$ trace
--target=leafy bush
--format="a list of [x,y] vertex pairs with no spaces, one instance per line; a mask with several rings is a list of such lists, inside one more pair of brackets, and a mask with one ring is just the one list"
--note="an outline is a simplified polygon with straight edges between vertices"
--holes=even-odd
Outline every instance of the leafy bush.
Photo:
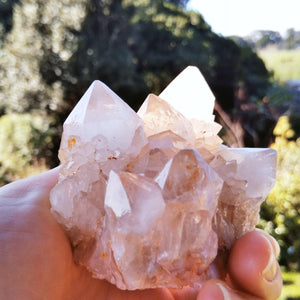
[[51,123],[46,119],[41,117],[28,114],[12,114],[10,115],[5,115],[0,118],[0,185],[4,184],[16,179],[21,178],[46,169],[45,158],[52,144],[52,137],[54,132],[51,128]]
[[[99,79],[104,82],[133,108],[138,109],[149,92],[160,93],[171,80],[188,65],[199,66],[223,109],[228,112],[234,107],[235,87],[240,81],[244,83],[255,100],[265,96],[265,90],[269,85],[270,76],[260,58],[247,46],[240,47],[232,40],[218,35],[213,32],[201,14],[188,10],[176,4],[184,5],[187,1],[181,0],[156,1],[152,0],[91,1],[85,0],[22,0],[16,1],[10,0],[5,4],[7,15],[0,23],[4,30],[5,37],[0,45],[0,112],[35,113],[51,116],[56,128],[60,127],[70,111],[95,79]],[[51,139],[57,151],[59,144],[59,134]],[[57,163],[56,150],[53,152],[51,166]]]
[[291,126],[288,116],[282,116],[279,120],[274,130],[275,137],[275,142],[271,147],[277,150],[278,156],[278,161],[277,180],[275,186],[270,193],[266,201],[262,207],[261,220],[260,225],[277,239],[281,247],[280,263],[290,269],[295,269],[300,270],[300,184],[300,138],[293,140],[295,134]]
[[290,300],[294,299],[295,300],[300,299],[300,273],[298,272],[286,272],[283,267],[282,270],[282,274],[284,286],[283,287],[282,294],[279,300]]

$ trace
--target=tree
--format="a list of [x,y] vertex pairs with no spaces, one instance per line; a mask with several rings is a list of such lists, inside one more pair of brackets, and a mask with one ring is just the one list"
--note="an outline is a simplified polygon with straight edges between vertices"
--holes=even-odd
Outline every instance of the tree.
[[85,9],[83,1],[59,1],[23,0],[20,5],[15,7],[13,27],[1,52],[0,67],[0,88],[1,92],[0,105],[5,106],[7,111],[26,112],[38,110],[47,114],[51,114],[61,109],[63,93],[62,95],[61,84],[59,80],[53,80],[53,77],[59,78],[62,73],[62,69],[66,67],[66,63],[72,54],[76,45],[72,34],[72,30],[79,29],[81,19]]
[[287,37],[286,39],[287,49],[294,49],[295,45],[296,45],[295,34],[295,30],[292,28],[291,28],[287,30]]
[[270,85],[269,78],[270,80],[270,74],[267,69],[262,59],[258,57],[256,53],[248,46],[240,47],[239,51],[240,51],[238,67],[237,73],[237,77],[246,84],[250,95],[258,99],[262,99]]
[[90,83],[97,78],[103,80],[136,109],[148,92],[158,92],[187,65],[198,65],[223,104],[233,102],[233,92],[235,82],[251,77],[248,83],[253,94],[259,93],[259,89],[268,78],[267,72],[262,63],[250,49],[238,47],[235,43],[213,33],[200,14],[193,12],[187,12],[181,7],[168,2],[148,0],[138,1],[126,0],[120,1],[53,0],[45,2],[41,0],[22,0],[21,5],[16,7],[14,18],[14,25],[3,50],[1,59],[0,88],[2,92],[0,103],[8,110],[23,112],[39,109],[49,114],[63,114],[71,109]]
[[279,32],[275,31],[267,30],[260,30],[262,31],[258,31],[253,34],[252,38],[254,41],[257,49],[265,48],[266,47],[270,45],[278,45],[281,43],[282,39],[282,38]]
[[184,7],[188,4],[189,0],[166,0],[166,1],[174,4],[177,5]]
[[55,159],[59,141],[61,126],[67,115],[94,79],[101,79],[135,109],[139,107],[149,92],[159,93],[172,79],[188,65],[198,65],[211,86],[222,106],[232,106],[234,95],[234,85],[239,80],[244,80],[249,86],[252,93],[258,97],[262,94],[261,90],[267,82],[267,73],[257,56],[249,50],[241,48],[232,41],[216,35],[198,12],[187,11],[182,7],[168,1],[140,0],[97,1],[93,0],[21,0],[19,5],[15,5],[12,30],[8,34],[0,56],[0,107],[6,112],[30,113],[38,111],[57,133],[54,143],[52,165],[58,163]]
[[63,116],[68,106],[64,99],[64,92],[62,86],[61,78],[71,56],[77,46],[73,32],[80,29],[80,25],[85,13],[85,2],[77,0],[52,1],[30,0],[22,0],[19,5],[15,5],[12,31],[7,36],[6,43],[1,50],[0,61],[0,107],[6,112],[31,113],[35,112],[44,117],[44,122],[48,123],[56,132],[56,136],[53,140],[55,146],[51,148],[52,154],[47,158],[47,162],[52,166],[57,164],[57,149],[59,145],[59,135]]
[[[211,51],[209,47],[209,40],[208,36],[213,35],[209,27],[204,21],[201,15],[193,12],[184,12],[182,8],[165,1],[140,1],[110,2],[103,4],[91,1],[87,7],[87,16],[78,35],[79,46],[69,62],[70,78],[76,78],[83,84],[82,93],[87,87],[93,78],[98,78],[106,83],[134,108],[138,108],[149,92],[159,93],[180,71],[190,64],[200,65],[203,72],[208,76],[210,69],[207,64]],[[74,90],[72,83],[67,89]],[[80,70],[88,70],[84,75]],[[109,13],[109,18],[105,16],[104,12]]]
[[[135,90],[138,90],[139,79],[136,75],[136,71],[133,54],[130,49],[130,43],[132,43],[132,26],[129,20],[136,9],[130,4],[125,5],[120,1],[87,1],[86,8],[86,15],[81,25],[81,29],[73,33],[76,40],[76,49],[68,61],[68,66],[63,74],[62,83],[65,93],[65,101],[73,106],[78,100],[94,79],[100,79],[122,97],[128,94],[127,101],[134,106],[135,97],[132,98]],[[143,85],[141,89],[146,89]]]

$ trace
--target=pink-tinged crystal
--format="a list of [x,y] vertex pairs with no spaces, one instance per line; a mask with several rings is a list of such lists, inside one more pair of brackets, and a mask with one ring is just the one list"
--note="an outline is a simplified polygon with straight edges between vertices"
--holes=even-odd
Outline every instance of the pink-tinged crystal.
[[70,239],[74,250],[74,260],[88,269],[95,278],[105,279],[122,289],[130,290],[161,287],[180,288],[187,285],[198,286],[209,278],[223,277],[222,268],[231,246],[240,236],[254,228],[258,220],[260,205],[275,182],[276,152],[270,149],[229,148],[221,144],[222,140],[217,135],[222,126],[213,121],[214,97],[199,70],[194,67],[187,67],[158,97],[150,93],[137,114],[102,82],[94,81],[65,122],[59,155],[62,165],[58,183],[51,192],[50,198],[53,214]]
[[193,143],[195,138],[193,128],[191,122],[169,104],[167,102],[152,94],[150,94],[145,101],[138,113],[143,119],[145,127],[145,132],[147,136],[149,136],[160,133],[166,131],[171,131],[175,134]]
[[220,192],[223,184],[223,180],[218,175],[203,159],[199,152],[194,149],[185,149],[179,151],[165,166],[161,173],[157,176],[155,180],[161,187],[164,198],[167,203],[172,202],[185,203],[190,202],[195,204],[195,209],[206,210],[212,217],[214,214]]
[[[138,155],[143,146],[147,145],[147,140],[144,134],[143,126],[143,122],[129,106],[103,83],[99,81],[94,81],[75,107],[64,123],[63,132],[59,156],[64,168],[70,169],[69,173],[76,172],[80,164],[89,161],[96,161],[100,163],[102,171],[107,175],[111,169],[117,170],[121,170],[125,164]],[[68,174],[68,171],[63,170],[63,174]]]
[[276,153],[273,149],[251,148],[233,148],[221,147],[216,151],[214,160],[209,163],[225,182],[218,202],[218,206],[214,223],[214,229],[218,232],[219,242],[219,247],[225,246],[230,249],[235,240],[247,232],[254,229],[259,220],[259,213],[260,205],[264,200],[267,195],[268,191],[272,188],[276,174]]

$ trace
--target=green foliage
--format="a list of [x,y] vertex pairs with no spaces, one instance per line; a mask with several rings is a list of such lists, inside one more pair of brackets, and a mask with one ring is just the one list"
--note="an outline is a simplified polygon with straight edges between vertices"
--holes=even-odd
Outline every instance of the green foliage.
[[20,5],[15,6],[13,27],[8,36],[0,57],[0,84],[1,94],[0,103],[7,111],[28,112],[34,110],[41,110],[55,116],[61,121],[93,80],[100,79],[109,85],[134,108],[138,108],[141,103],[149,92],[160,92],[172,78],[188,65],[195,65],[199,66],[222,104],[233,103],[233,91],[236,81],[241,80],[249,83],[252,94],[260,94],[261,85],[265,85],[268,80],[268,74],[258,58],[250,48],[241,49],[232,41],[215,35],[199,13],[186,11],[170,2],[149,0],[98,1],[76,0],[53,0],[49,1],[35,0],[22,0]]
[[275,142],[271,147],[277,150],[278,156],[278,167],[276,184],[270,193],[262,209],[261,218],[262,216],[261,225],[264,228],[277,239],[281,247],[280,263],[288,268],[300,270],[300,259],[299,255],[300,251],[300,138],[293,140],[294,132],[290,125],[288,116],[282,116],[279,120],[274,130],[276,137]]
[[34,166],[37,172],[46,168],[44,159],[47,155],[47,151],[51,151],[53,131],[50,126],[49,122],[40,116],[35,116],[27,114],[20,115],[18,114],[13,114],[11,115],[5,115],[0,118],[0,185],[7,183],[15,179],[31,175],[34,171]]
[[268,90],[266,96],[268,100],[273,107],[283,106],[284,107],[283,109],[284,111],[288,110],[288,104],[293,101],[294,96],[292,92],[287,89],[286,86],[279,84],[275,81],[270,88]]
[[[78,99],[80,94],[86,89],[93,79],[98,78],[106,83],[134,108],[138,108],[149,92],[159,93],[182,69],[191,64],[201,66],[204,73],[209,77],[212,69],[207,63],[214,57],[211,38],[215,36],[199,14],[192,12],[184,12],[182,8],[169,3],[148,0],[134,1],[111,2],[91,1],[86,6],[87,14],[80,31],[76,33],[78,44],[77,49],[71,57],[63,84],[67,95],[70,93]],[[75,79],[71,82],[68,78]]]
[[267,46],[277,44],[281,42],[282,40],[282,38],[279,32],[267,30],[268,31],[259,31],[259,37],[255,43],[257,48],[259,49],[264,48]]
[[283,287],[282,294],[279,300],[299,300],[300,298],[300,273],[294,272],[286,272],[283,268],[282,272],[283,282]]
[[12,22],[13,8],[15,4],[19,2],[19,0],[0,0],[0,48],[2,44],[5,37],[7,33],[11,28],[12,26]]
[[112,1],[84,0],[21,0],[14,7],[12,29],[7,33],[4,45],[0,50],[0,112],[34,113],[53,119],[52,128],[56,129],[57,135],[52,139],[54,146],[53,150],[52,165],[56,162],[56,155],[59,144],[59,134],[63,121],[94,79],[101,79],[135,109],[139,107],[149,92],[159,93],[172,79],[188,65],[196,65],[200,68],[220,103],[228,110],[233,106],[234,89],[238,81],[244,81],[255,100],[260,98],[268,82],[269,75],[260,60],[250,48],[240,47],[233,41],[219,36],[212,32],[210,27],[199,13],[185,10],[183,1],[127,0]]
[[296,45],[299,40],[297,41],[296,37],[296,33],[294,29],[292,28],[291,28],[287,30],[287,34],[286,43],[287,49],[294,49]]
[[34,110],[38,110],[50,114],[65,109],[61,82],[56,80],[51,80],[54,74],[62,74],[62,69],[66,67],[66,62],[70,57],[74,51],[74,38],[70,31],[79,29],[81,21],[84,15],[84,6],[83,1],[73,1],[69,0],[59,1],[23,0],[20,5],[14,6],[14,12],[13,27],[11,31],[7,36],[6,42],[0,54],[0,89],[1,93],[0,104],[5,107],[7,112],[11,111],[20,112],[30,112]]
[[165,0],[168,2],[178,5],[185,7],[189,1],[190,0]]
[[270,85],[269,84],[268,79],[270,75],[265,66],[263,60],[259,58],[255,52],[248,46],[240,47],[240,63],[238,66],[238,72],[240,75],[240,81],[244,81],[247,87],[249,94],[260,99],[265,95],[266,91]]
[[289,28],[283,36],[278,31],[266,30],[258,30],[253,32],[249,36],[242,38],[243,37],[234,36],[230,37],[237,41],[241,44],[247,44],[253,48],[253,49],[260,50],[279,49],[287,49],[291,50],[293,49],[297,49],[300,44],[300,31],[297,31],[293,28]]

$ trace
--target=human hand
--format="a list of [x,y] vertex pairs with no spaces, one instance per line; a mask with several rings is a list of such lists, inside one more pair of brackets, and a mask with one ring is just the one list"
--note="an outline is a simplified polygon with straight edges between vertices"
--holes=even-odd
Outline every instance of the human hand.
[[49,194],[52,187],[56,184],[59,170],[57,168],[44,173],[15,182],[0,188],[0,299],[23,299],[80,300],[107,299],[132,300],[136,299],[179,300],[195,299],[199,300],[220,299],[224,300],[255,299],[274,300],[280,295],[282,284],[281,274],[276,258],[279,253],[279,247],[275,240],[262,231],[257,230],[249,233],[242,237],[232,249],[228,264],[228,276],[226,281],[214,280],[207,281],[199,292],[189,287],[181,290],[153,289],[138,291],[122,291],[106,281],[93,279],[87,270],[73,262],[71,247],[67,237],[50,212]]

